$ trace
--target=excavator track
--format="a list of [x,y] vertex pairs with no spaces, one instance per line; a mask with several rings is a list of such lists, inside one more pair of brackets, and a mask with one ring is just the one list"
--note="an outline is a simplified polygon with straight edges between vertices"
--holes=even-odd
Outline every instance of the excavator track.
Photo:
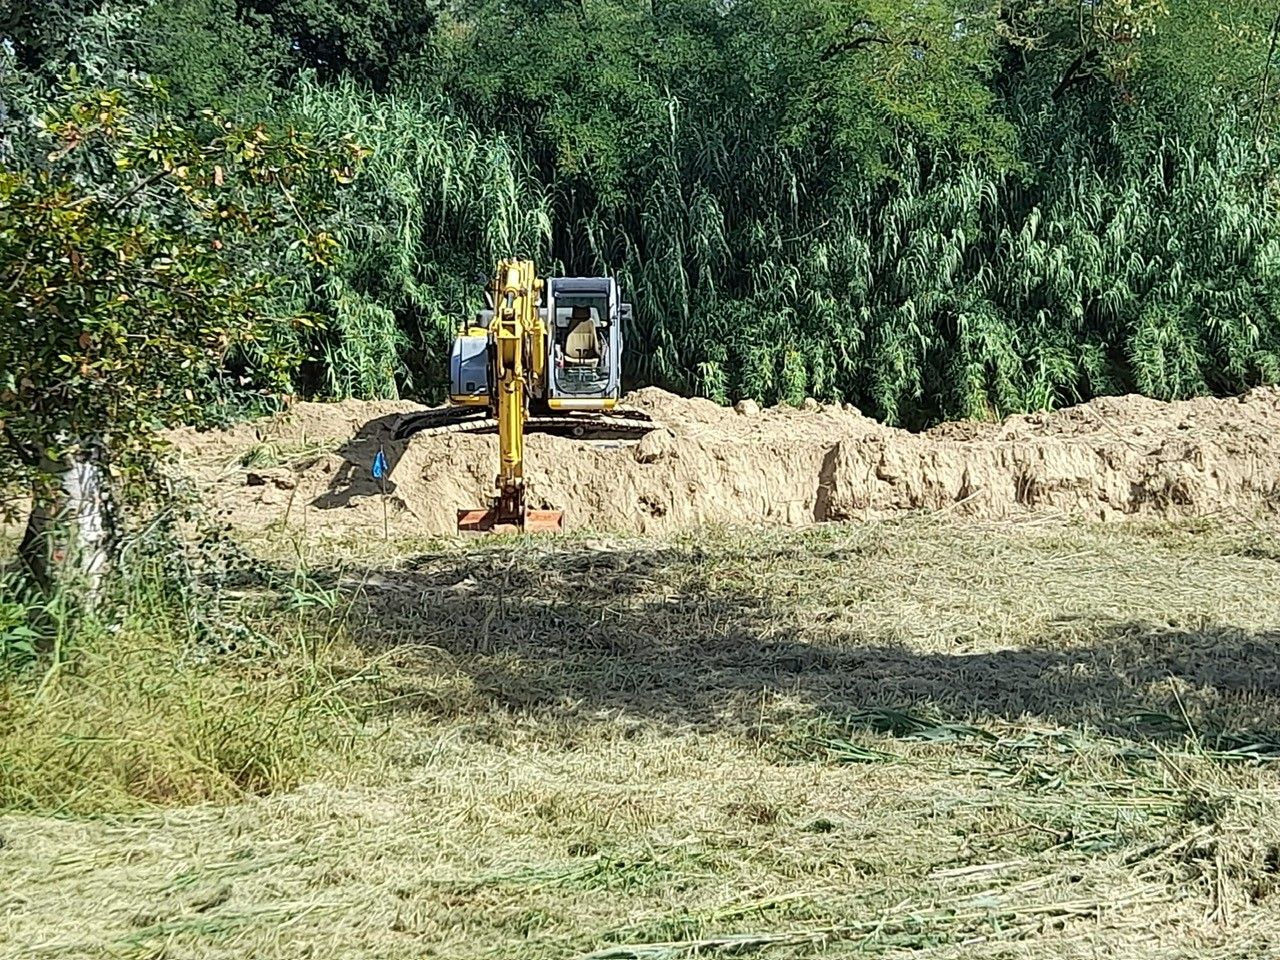
[[[526,422],[526,432],[547,434],[587,440],[625,440],[638,439],[663,425],[639,411],[582,412],[571,414],[532,415]],[[421,435],[436,435],[452,433],[481,434],[495,431],[499,422],[485,408],[447,407],[403,415],[393,432],[393,439],[399,441]]]

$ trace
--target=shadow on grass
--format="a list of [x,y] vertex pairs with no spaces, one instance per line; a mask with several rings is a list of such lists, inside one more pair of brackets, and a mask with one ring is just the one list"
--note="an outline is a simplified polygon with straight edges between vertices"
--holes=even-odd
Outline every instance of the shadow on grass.
[[[1227,626],[1174,627],[1077,619],[1026,625],[1021,646],[977,652],[923,648],[857,630],[859,618],[840,606],[794,603],[785,583],[764,593],[736,588],[713,557],[695,548],[599,548],[581,545],[550,550],[523,548],[418,557],[407,570],[367,572],[346,583],[351,596],[350,624],[357,638],[370,645],[422,651],[411,660],[426,676],[467,676],[477,696],[502,709],[583,719],[620,714],[684,726],[757,732],[763,701],[787,702],[795,715],[843,720],[886,708],[918,709],[956,719],[1029,719],[1145,741],[1184,740],[1192,730],[1208,746],[1227,750],[1254,743],[1262,753],[1280,753],[1280,632],[1252,633]],[[839,577],[841,562],[883,546],[836,543],[804,555],[824,577]],[[404,687],[402,703],[429,710],[450,708]],[[940,634],[934,648],[953,640]]]

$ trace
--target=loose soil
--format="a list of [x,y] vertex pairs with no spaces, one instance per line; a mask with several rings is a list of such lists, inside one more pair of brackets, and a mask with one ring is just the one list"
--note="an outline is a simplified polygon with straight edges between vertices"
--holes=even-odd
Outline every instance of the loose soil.
[[[921,434],[888,427],[847,406],[760,409],[748,403],[735,410],[646,388],[627,397],[626,406],[649,414],[661,426],[637,442],[605,444],[534,434],[527,441],[530,505],[564,510],[568,528],[656,534],[721,523],[804,525],[822,521],[878,519],[905,512],[936,511],[983,520],[1042,514],[1107,521],[1137,517],[1179,517],[1268,512],[1275,507],[1280,473],[1280,390],[1265,387],[1236,398],[1164,403],[1136,396],[1105,398],[1055,413],[1014,416],[998,424],[948,423]],[[348,402],[328,404],[300,403],[285,415],[216,433],[176,431],[171,436],[190,469],[234,525],[256,531],[277,522],[342,536],[386,529],[391,536],[449,534],[455,530],[456,510],[486,505],[497,468],[497,442],[494,434],[436,433],[397,442],[392,436],[402,416],[426,409],[410,402]],[[380,449],[391,470],[385,482],[374,479],[371,468]]]

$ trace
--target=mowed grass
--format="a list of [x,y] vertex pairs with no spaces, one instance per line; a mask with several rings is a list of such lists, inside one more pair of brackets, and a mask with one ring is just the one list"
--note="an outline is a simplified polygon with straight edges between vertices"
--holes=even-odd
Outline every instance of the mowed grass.
[[[1273,957],[1280,920],[1280,765],[1280,565],[1270,532],[1218,523],[1078,527],[1044,523],[979,526],[922,520],[786,532],[713,532],[665,541],[572,539],[462,545],[350,543],[307,557],[313,576],[341,593],[327,683],[360,676],[348,748],[315,755],[301,786],[231,802],[74,818],[13,814],[0,818],[0,955],[18,957],[669,958],[703,956],[819,957]],[[256,550],[288,559],[282,544],[263,541]]]

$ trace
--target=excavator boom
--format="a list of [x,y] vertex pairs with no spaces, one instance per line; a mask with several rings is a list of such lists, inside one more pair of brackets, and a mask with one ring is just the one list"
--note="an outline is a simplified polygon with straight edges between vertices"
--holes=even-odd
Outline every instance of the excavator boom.
[[488,328],[488,401],[496,416],[499,441],[499,471],[495,481],[496,495],[488,509],[458,511],[459,532],[554,532],[563,529],[562,511],[528,510],[525,495],[525,434],[530,399],[534,386],[544,382],[547,374],[547,332],[539,307],[543,284],[530,261],[507,260],[500,263],[489,293],[494,312]]

